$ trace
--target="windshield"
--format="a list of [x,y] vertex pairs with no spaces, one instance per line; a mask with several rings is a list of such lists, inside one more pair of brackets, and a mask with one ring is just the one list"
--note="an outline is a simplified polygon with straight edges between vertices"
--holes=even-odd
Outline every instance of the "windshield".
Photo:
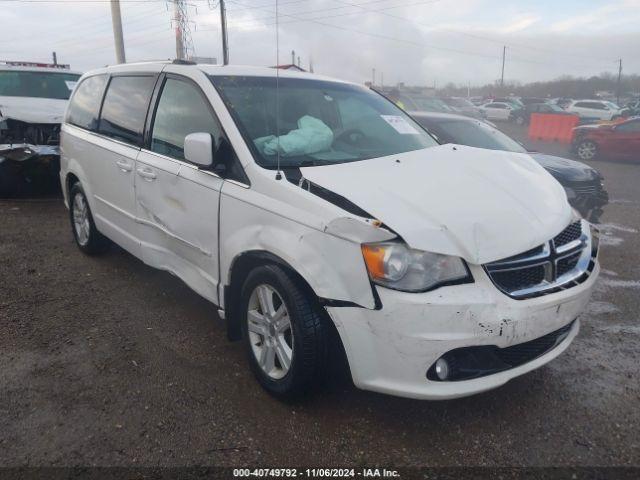
[[480,148],[525,153],[526,149],[523,146],[500,131],[481,121],[475,120],[442,120],[429,120],[422,123],[428,130],[435,134],[442,143],[452,143]]
[[616,104],[612,102],[606,101],[605,104],[612,109],[613,109],[617,110],[621,108]]
[[398,154],[434,146],[438,143],[407,115],[392,103],[381,96],[363,87],[335,82],[292,78],[280,78],[278,96],[276,96],[276,77],[210,76],[211,81],[220,93],[247,143],[253,151],[257,164],[267,168],[276,168],[279,151],[281,167],[294,167],[342,163]]
[[52,72],[9,71],[0,71],[0,96],[45,98],[67,100],[80,76],[77,74]]

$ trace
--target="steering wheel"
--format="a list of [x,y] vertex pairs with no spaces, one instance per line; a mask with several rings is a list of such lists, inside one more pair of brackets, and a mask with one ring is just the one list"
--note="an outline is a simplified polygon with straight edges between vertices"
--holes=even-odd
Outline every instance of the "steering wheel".
[[343,142],[352,145],[358,145],[366,136],[362,131],[356,128],[350,128],[342,132],[336,137],[335,141],[339,142]]

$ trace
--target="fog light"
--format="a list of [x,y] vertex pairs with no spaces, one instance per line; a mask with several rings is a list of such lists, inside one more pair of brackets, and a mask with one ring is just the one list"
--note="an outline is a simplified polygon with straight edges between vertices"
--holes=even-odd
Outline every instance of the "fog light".
[[439,380],[446,380],[449,375],[449,370],[450,370],[448,362],[443,358],[439,358],[441,359],[438,359],[435,365],[435,371],[437,376]]

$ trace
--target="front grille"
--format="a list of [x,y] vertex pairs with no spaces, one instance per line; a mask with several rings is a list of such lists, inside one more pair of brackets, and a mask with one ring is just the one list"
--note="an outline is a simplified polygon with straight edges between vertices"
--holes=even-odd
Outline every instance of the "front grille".
[[564,339],[571,329],[573,322],[562,328],[531,341],[505,348],[497,348],[494,353],[502,361],[512,367],[518,366],[528,362],[544,354]]
[[577,265],[580,258],[581,252],[577,252],[570,256],[562,258],[557,261],[557,276],[561,276],[569,272],[574,269]]
[[[532,361],[550,351],[562,342],[569,334],[576,320],[559,329],[543,336],[530,341],[504,348],[500,348],[494,345],[477,346],[458,348],[445,353],[442,357],[449,365],[449,374],[445,381],[458,381],[475,379],[517,367]],[[434,363],[427,372],[427,379],[434,381],[441,381],[436,372]]]
[[579,239],[582,233],[582,228],[581,221],[579,220],[574,222],[567,227],[559,234],[553,239],[554,246],[557,248]]
[[537,265],[539,266],[534,266],[515,270],[497,271],[493,273],[493,280],[505,288],[511,291],[515,291],[535,286],[545,280],[545,269],[543,265]]
[[484,265],[485,270],[494,284],[504,293],[513,298],[520,299],[543,295],[574,286],[585,281],[595,266],[595,260],[597,253],[597,238],[592,237],[588,223],[582,220],[578,220],[573,222],[551,240],[542,245],[511,257]]

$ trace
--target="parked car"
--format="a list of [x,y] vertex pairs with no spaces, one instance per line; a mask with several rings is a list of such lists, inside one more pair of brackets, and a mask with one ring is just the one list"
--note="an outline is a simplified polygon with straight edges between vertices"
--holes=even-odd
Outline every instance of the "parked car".
[[557,105],[545,103],[534,103],[525,105],[523,108],[512,111],[510,119],[519,125],[529,124],[533,113],[537,113],[561,115],[571,115],[571,114]]
[[80,73],[71,71],[58,65],[37,64],[25,62],[2,62],[0,66],[0,197],[12,196],[21,193],[27,188],[40,190],[56,186],[59,169],[59,131],[67,101],[76,82],[80,77]]
[[510,105],[515,109],[524,107],[524,103],[520,100],[520,98],[512,96],[507,96],[509,97],[500,97],[494,98],[490,101],[495,102],[497,102],[506,103]]
[[548,103],[551,103],[560,107],[564,109],[573,102],[573,99],[566,97],[556,97],[558,98],[554,98],[550,99]]
[[157,62],[100,68],[84,75],[73,94],[62,130],[61,179],[74,238],[80,251],[96,255],[113,241],[149,265],[171,272],[218,307],[231,339],[243,339],[250,365],[262,387],[278,396],[296,395],[317,385],[327,370],[332,344],[344,349],[353,381],[360,388],[415,398],[442,399],[468,395],[497,387],[552,360],[565,350],[578,333],[580,316],[599,274],[597,237],[587,222],[575,216],[560,185],[529,156],[462,146],[440,145],[399,107],[363,86],[309,74],[265,68],[194,65]]
[[572,160],[528,150],[522,145],[499,130],[483,122],[456,115],[439,114],[411,113],[412,117],[420,124],[437,137],[440,143],[465,145],[473,147],[520,153],[527,153],[553,176],[564,188],[570,204],[586,219],[597,224],[603,212],[603,208],[608,202],[608,194],[604,187],[602,175],[595,169],[585,164]]
[[583,160],[591,160],[600,156],[628,158],[632,160],[640,160],[640,117],[635,117],[613,124],[589,125],[578,126],[573,129],[573,134],[571,150],[579,158]]
[[549,103],[547,99],[540,97],[522,97],[518,100],[525,106],[533,104],[544,104]]
[[441,99],[433,97],[404,94],[400,97],[405,110],[415,110],[435,112],[458,113],[459,110],[447,104]]
[[613,103],[608,101],[598,100],[576,100],[566,107],[567,112],[578,115],[582,118],[586,119],[605,120],[612,120],[621,116],[622,113],[620,107]]
[[439,100],[441,100],[450,107],[456,111],[456,112],[469,117],[478,119],[485,118],[485,114],[481,110],[468,100],[462,97],[444,97]]
[[634,101],[628,102],[621,110],[621,117],[629,117],[640,116],[640,99]]
[[512,104],[504,102],[491,102],[479,107],[481,112],[490,120],[499,120],[506,121],[510,120],[512,114],[515,109]]

